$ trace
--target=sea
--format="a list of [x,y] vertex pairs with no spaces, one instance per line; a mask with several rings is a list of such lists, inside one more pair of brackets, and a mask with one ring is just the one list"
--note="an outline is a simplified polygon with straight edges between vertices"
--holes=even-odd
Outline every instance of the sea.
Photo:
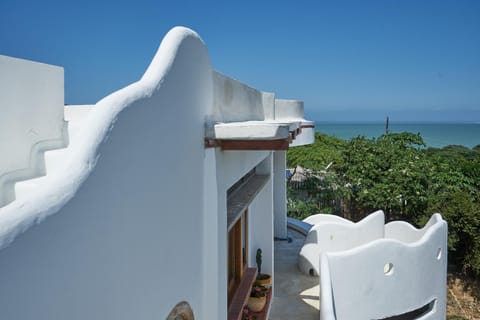
[[[419,133],[428,147],[440,148],[450,145],[460,145],[471,148],[480,144],[480,123],[395,123],[389,122],[389,131],[393,133],[410,132],[415,134]],[[316,131],[329,135],[344,139],[350,139],[362,135],[368,138],[375,138],[385,133],[386,129],[386,123],[363,123],[324,122],[320,121],[315,123]]]

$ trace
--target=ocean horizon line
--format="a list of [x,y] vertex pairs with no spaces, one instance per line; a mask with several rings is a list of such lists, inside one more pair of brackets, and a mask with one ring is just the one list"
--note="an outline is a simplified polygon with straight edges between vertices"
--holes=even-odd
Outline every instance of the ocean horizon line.
[[[389,121],[388,129],[390,133],[410,132],[420,134],[425,143],[428,147],[442,147],[450,145],[460,145],[472,148],[480,144],[480,123],[444,122],[395,122]],[[315,131],[348,140],[358,136],[364,136],[370,138],[375,138],[380,136],[386,132],[386,122],[364,122],[360,121],[354,122],[345,122],[315,121]]]
[[[398,121],[394,120],[389,120],[389,125],[394,125],[399,124],[397,125],[412,124],[424,124],[443,125],[441,124],[450,125],[480,125],[480,121],[450,121],[420,120],[402,120]],[[386,124],[386,120],[381,121],[379,120],[312,120],[316,123],[322,124],[372,124],[377,125],[382,124]]]

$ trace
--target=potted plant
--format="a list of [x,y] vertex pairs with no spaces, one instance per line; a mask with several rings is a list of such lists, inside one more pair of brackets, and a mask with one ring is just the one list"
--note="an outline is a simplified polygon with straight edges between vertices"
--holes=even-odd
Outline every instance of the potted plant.
[[263,274],[261,273],[262,257],[262,250],[259,248],[256,253],[256,258],[257,268],[258,272],[256,281],[260,284],[264,286],[270,286],[271,284],[271,276],[268,274]]
[[248,308],[246,307],[244,307],[242,315],[242,320],[257,320],[257,317],[253,315],[250,315],[250,312]]
[[247,304],[248,309],[249,309],[254,312],[260,312],[264,307],[266,303],[266,294],[268,290],[269,289],[262,285],[257,282],[256,281],[252,287],[252,289]]

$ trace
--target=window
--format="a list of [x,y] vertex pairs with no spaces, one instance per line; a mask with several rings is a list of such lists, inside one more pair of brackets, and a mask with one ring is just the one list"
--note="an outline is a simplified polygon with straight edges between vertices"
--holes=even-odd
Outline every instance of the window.
[[248,210],[245,210],[240,216],[239,218],[233,225],[228,232],[228,264],[227,268],[228,280],[228,303],[229,305],[242,278],[246,270],[248,262]]

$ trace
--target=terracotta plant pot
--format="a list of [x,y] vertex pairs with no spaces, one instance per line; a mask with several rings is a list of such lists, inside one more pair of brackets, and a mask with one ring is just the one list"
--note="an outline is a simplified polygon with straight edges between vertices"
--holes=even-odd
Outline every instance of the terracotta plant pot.
[[272,279],[272,277],[268,274],[260,274],[257,278],[255,282],[260,284],[268,288],[271,287]]
[[265,306],[266,302],[266,296],[262,297],[249,297],[247,304],[247,306],[250,310],[254,312],[258,312],[262,311]]

